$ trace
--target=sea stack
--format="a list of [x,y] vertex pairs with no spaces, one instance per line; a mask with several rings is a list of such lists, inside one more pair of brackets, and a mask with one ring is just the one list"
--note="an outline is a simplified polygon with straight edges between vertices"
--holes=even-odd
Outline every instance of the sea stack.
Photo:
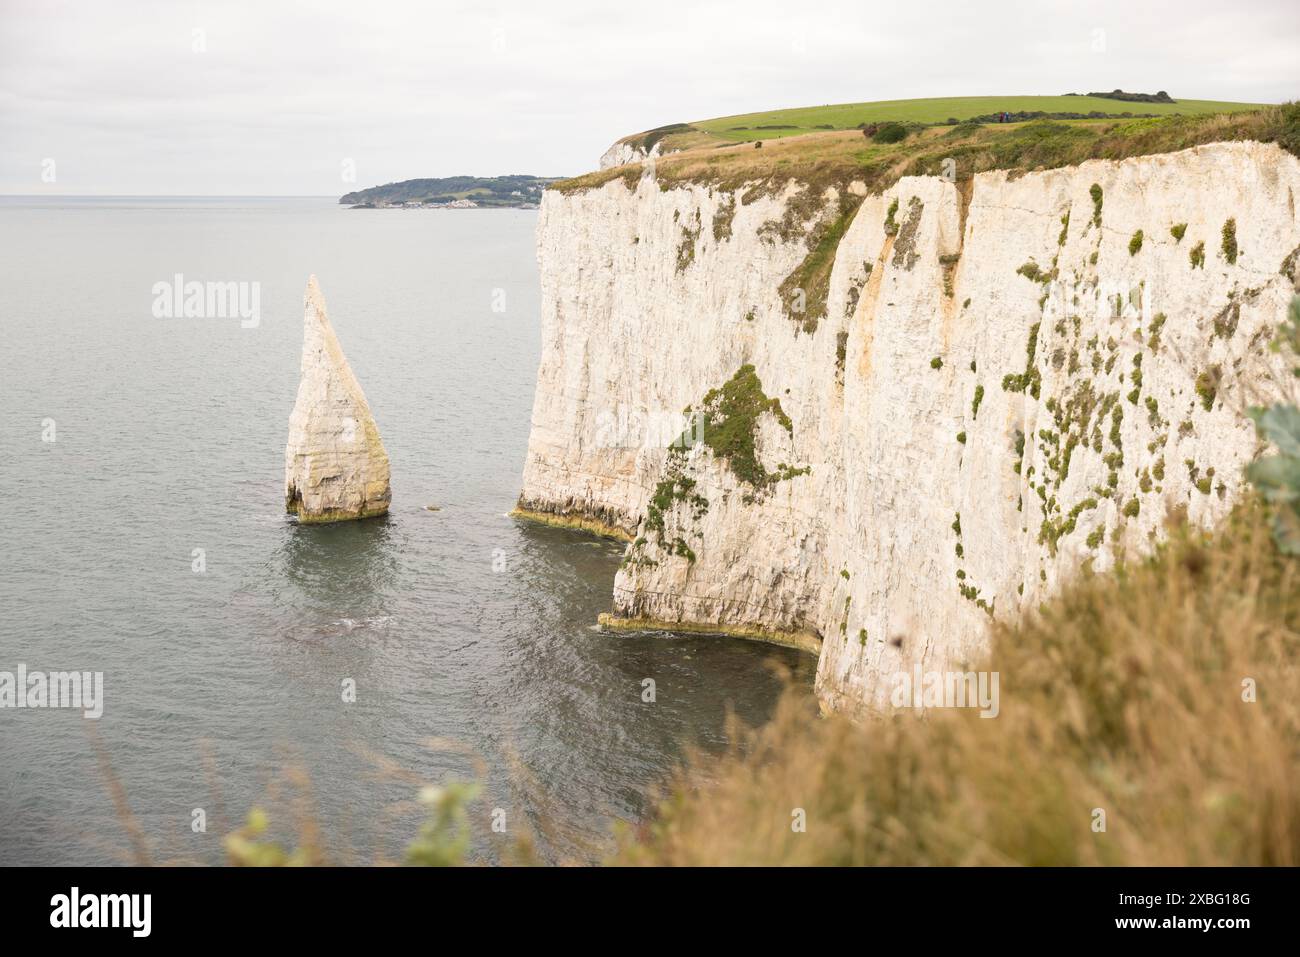
[[305,294],[304,339],[301,366],[301,380],[290,422],[285,458],[285,483],[286,509],[304,523],[321,523],[364,518],[386,514],[391,500],[389,460],[365,396],[341,348],[327,315],[325,303],[314,275],[309,280]]

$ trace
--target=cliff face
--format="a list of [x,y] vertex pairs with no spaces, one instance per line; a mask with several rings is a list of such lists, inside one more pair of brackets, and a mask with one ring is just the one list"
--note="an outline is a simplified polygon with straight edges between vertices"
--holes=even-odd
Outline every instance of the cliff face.
[[[633,540],[614,585],[611,626],[657,623],[750,635],[820,649],[817,690],[829,707],[852,710],[886,704],[893,674],[919,661],[929,670],[961,665],[984,650],[989,620],[1033,607],[1088,562],[1099,571],[1114,564],[1114,549],[1147,549],[1173,511],[1206,526],[1229,512],[1258,443],[1242,407],[1271,395],[1282,369],[1265,347],[1296,284],[1300,161],[1272,145],[1234,143],[1028,174],[986,173],[963,185],[932,177],[902,179],[881,196],[831,195],[826,206],[798,186],[728,193],[697,184],[663,191],[649,178],[631,192],[620,179],[581,193],[546,192],[538,227],[544,344],[520,506],[528,513],[623,534]],[[808,234],[829,260],[829,276],[810,268]],[[840,208],[842,230],[817,231]]]
[[331,326],[316,278],[311,276],[304,297],[304,338],[300,383],[290,421],[285,457],[286,508],[305,524],[364,518],[387,513],[391,497],[389,460],[366,399]]

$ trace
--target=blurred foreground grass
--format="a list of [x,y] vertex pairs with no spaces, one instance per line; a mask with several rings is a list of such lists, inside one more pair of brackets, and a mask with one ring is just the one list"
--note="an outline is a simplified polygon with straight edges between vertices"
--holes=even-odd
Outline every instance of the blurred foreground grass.
[[[839,717],[811,720],[798,700],[787,699],[770,725],[747,733],[746,748],[718,762],[695,761],[680,773],[654,820],[624,839],[618,862],[677,865],[763,864],[824,865],[1297,865],[1300,855],[1300,560],[1277,547],[1265,507],[1251,502],[1213,536],[1183,527],[1149,560],[1127,564],[1116,575],[1085,577],[1020,625],[996,627],[989,667],[1001,675],[1001,711],[990,721],[971,709],[935,709],[922,719],[907,710],[860,725]],[[795,808],[805,811],[806,832],[791,829]],[[1105,812],[1106,831],[1093,830],[1097,808]]]

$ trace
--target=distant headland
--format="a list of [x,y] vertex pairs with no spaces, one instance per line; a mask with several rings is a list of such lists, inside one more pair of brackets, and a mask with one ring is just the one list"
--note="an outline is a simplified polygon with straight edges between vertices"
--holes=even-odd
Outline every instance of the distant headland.
[[508,175],[495,177],[455,176],[451,177],[416,179],[387,184],[349,193],[340,198],[339,203],[357,208],[471,208],[482,207],[505,208],[538,208],[544,188],[559,178],[524,175]]

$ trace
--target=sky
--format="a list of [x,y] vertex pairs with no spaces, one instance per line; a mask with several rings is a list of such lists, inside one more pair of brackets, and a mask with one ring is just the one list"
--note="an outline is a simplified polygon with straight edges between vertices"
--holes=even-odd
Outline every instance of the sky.
[[783,107],[930,96],[1049,94],[1118,88],[1198,99],[1275,103],[1300,97],[1300,4],[1296,0],[1095,2],[824,2],[820,0],[621,3],[562,0],[544,3],[239,0],[0,0],[0,194],[235,195],[330,195],[407,178],[468,174],[573,175],[595,168],[604,148],[623,135],[670,123]]

